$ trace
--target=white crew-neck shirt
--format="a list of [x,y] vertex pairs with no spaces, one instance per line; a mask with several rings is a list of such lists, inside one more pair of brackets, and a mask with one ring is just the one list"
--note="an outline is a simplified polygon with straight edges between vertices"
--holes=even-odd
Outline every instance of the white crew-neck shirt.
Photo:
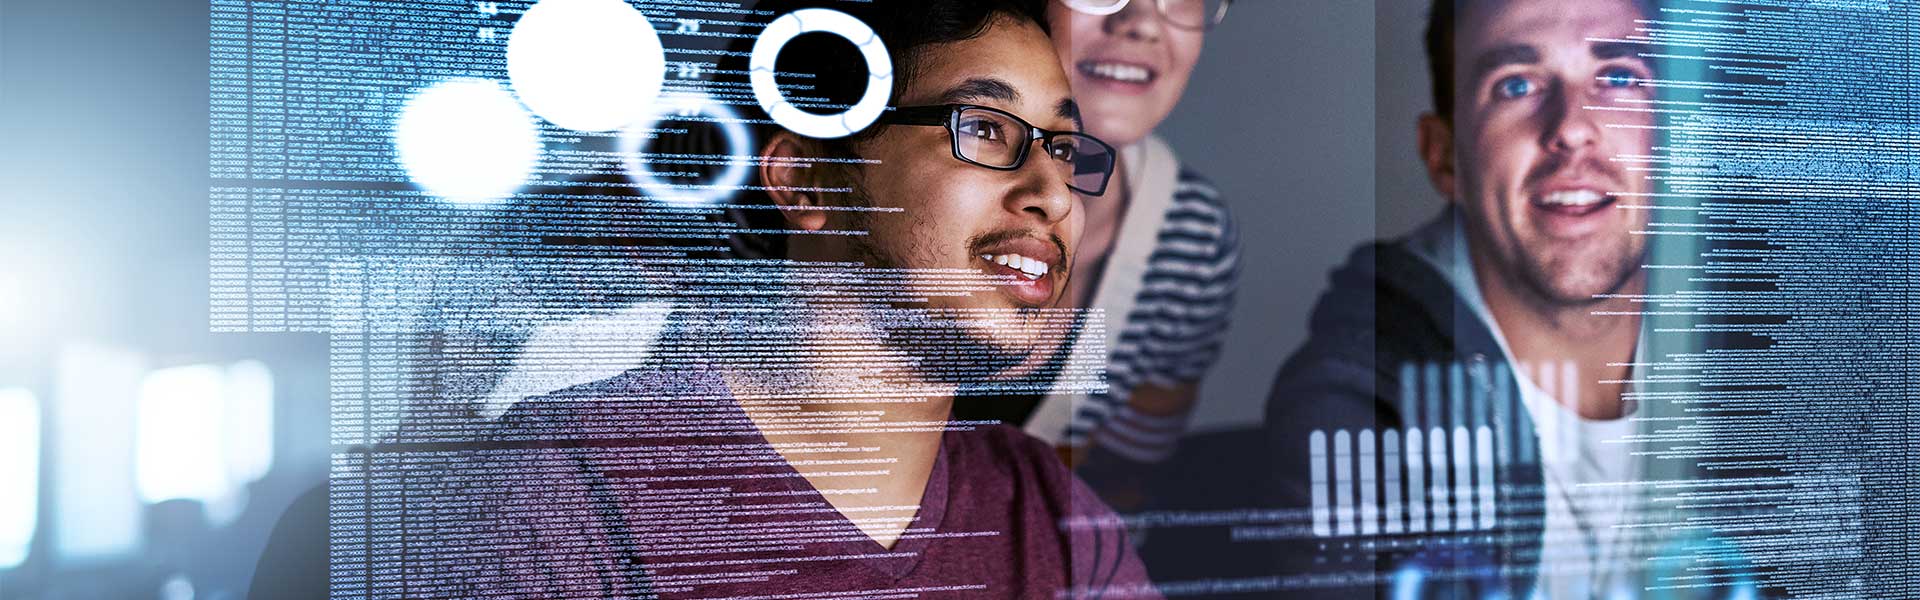
[[[1523,364],[1516,360],[1499,326],[1484,301],[1467,250],[1462,220],[1457,210],[1449,209],[1446,215],[1411,235],[1406,246],[1441,271],[1460,297],[1491,330],[1507,362],[1514,365],[1522,402],[1536,427],[1545,486],[1545,530],[1535,596],[1556,599],[1602,599],[1616,597],[1619,592],[1637,593],[1632,575],[1643,554],[1629,529],[1641,508],[1635,483],[1643,471],[1628,442],[1638,431],[1631,405],[1621,418],[1600,420],[1581,417],[1570,406],[1578,406],[1581,376],[1571,361],[1549,364]],[[1644,334],[1634,354],[1644,355]]]

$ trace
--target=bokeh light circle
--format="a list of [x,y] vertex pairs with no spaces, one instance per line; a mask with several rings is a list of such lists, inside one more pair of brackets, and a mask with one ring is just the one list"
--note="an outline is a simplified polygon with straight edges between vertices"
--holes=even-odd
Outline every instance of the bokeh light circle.
[[508,76],[516,96],[536,115],[560,127],[585,132],[606,132],[626,127],[646,116],[663,83],[665,56],[658,33],[646,17],[623,0],[541,0],[520,17],[509,35],[506,53]]
[[399,162],[414,183],[432,195],[459,204],[481,204],[501,201],[523,186],[542,153],[538,126],[512,95],[495,82],[482,79],[461,78],[449,80],[430,86],[406,102],[395,123],[393,138]]

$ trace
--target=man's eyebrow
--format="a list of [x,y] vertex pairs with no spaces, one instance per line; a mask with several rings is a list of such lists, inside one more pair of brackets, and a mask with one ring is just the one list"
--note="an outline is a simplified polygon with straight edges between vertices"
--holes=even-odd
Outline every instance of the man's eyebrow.
[[1060,117],[1073,121],[1076,131],[1084,131],[1084,125],[1078,105],[1073,99],[1062,99],[1056,106],[1056,115]]
[[1508,45],[1494,48],[1483,53],[1473,62],[1468,82],[1476,82],[1492,71],[1507,65],[1518,64],[1535,64],[1541,60],[1539,51],[1532,46],[1522,45]]
[[973,100],[990,99],[1010,103],[1016,103],[1020,97],[1018,90],[1004,80],[992,77],[976,77],[967,80],[945,91],[941,96],[942,103],[966,103]]
[[[970,78],[942,93],[940,102],[951,104],[962,104],[984,99],[990,99],[1009,104],[1017,103],[1022,96],[1014,86],[1002,79],[988,76]],[[1079,107],[1074,100],[1067,98],[1057,103],[1055,109],[1057,116],[1073,121],[1077,130],[1084,129]]]
[[1606,60],[1627,57],[1637,58],[1638,50],[1638,45],[1633,43],[1612,41],[1594,42],[1590,48],[1591,55],[1597,59]]

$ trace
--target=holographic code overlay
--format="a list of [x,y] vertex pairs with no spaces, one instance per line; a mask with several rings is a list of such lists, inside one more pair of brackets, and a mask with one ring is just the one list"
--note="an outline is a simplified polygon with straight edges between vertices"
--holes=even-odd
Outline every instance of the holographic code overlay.
[[[757,36],[779,18],[741,2],[592,0],[385,2],[373,0],[211,1],[210,327],[224,333],[304,332],[328,335],[332,463],[328,481],[331,597],[487,597],[510,571],[478,572],[482,562],[508,570],[531,554],[577,552],[553,593],[599,572],[594,560],[636,551],[683,553],[689,563],[620,566],[652,590],[694,592],[745,579],[793,577],[787,561],[739,556],[756,548],[828,555],[859,531],[817,523],[824,501],[754,487],[782,455],[797,469],[873,474],[898,461],[890,438],[868,446],[743,443],[739,436],[972,431],[988,423],[899,418],[935,396],[987,403],[1009,395],[1104,392],[1106,316],[1098,310],[940,308],[942,300],[998,293],[1022,278],[970,269],[883,268],[851,263],[729,258],[730,239],[742,235],[865,236],[868,231],[755,229],[738,214],[778,209],[734,203],[755,167],[758,90],[751,75],[718,67],[732,43]],[[583,459],[659,476],[637,504],[661,529],[608,543],[560,524],[540,534],[544,551],[500,552],[520,540],[498,523],[561,510],[538,503],[579,483],[553,466]],[[570,392],[646,373],[691,373],[679,384],[596,397]],[[640,411],[606,414],[593,432],[537,424],[544,414],[612,407]],[[877,113],[892,88],[885,52],[867,31],[863,56],[879,55],[875,92],[859,111]],[[798,411],[798,407],[852,400],[863,409]],[[806,91],[783,79],[766,92],[800,99]],[[751,382],[704,380],[713,372],[750,372]],[[994,538],[1018,533],[989,530],[939,534]],[[585,436],[612,444],[556,450]],[[954,582],[950,591],[979,591],[983,582]],[[866,494],[826,485],[823,494]],[[838,210],[898,213],[902,210],[847,207]]]

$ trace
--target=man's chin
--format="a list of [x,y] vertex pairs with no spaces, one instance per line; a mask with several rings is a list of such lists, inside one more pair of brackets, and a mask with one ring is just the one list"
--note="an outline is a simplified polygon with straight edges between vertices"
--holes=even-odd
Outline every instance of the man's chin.
[[1048,360],[1019,360],[1004,363],[1000,369],[989,374],[984,373],[976,377],[948,382],[955,386],[956,396],[998,396],[1042,393],[1051,388],[1056,375],[1055,371],[1047,368]]
[[926,376],[936,382],[954,386],[960,395],[972,395],[1005,392],[1010,388],[1018,387],[1039,370],[1026,354],[997,348],[982,344],[973,346],[974,351],[949,355],[946,360],[936,360],[924,362]]
[[[952,381],[966,391],[982,394],[1028,393],[1049,388],[1060,371],[1060,360],[1069,349],[1066,334],[1052,335],[1045,331],[1036,331],[1033,324],[1022,324],[1013,328],[996,331],[973,331],[969,342],[974,358],[969,371],[975,375],[965,381]],[[1037,335],[1009,335],[1008,331],[1031,331]]]
[[1530,278],[1536,293],[1544,297],[1555,305],[1573,307],[1593,305],[1607,300],[1606,296],[1622,292],[1638,271],[1637,262],[1632,265],[1617,265],[1612,268],[1594,267],[1572,271],[1556,270],[1551,267],[1536,269]]

